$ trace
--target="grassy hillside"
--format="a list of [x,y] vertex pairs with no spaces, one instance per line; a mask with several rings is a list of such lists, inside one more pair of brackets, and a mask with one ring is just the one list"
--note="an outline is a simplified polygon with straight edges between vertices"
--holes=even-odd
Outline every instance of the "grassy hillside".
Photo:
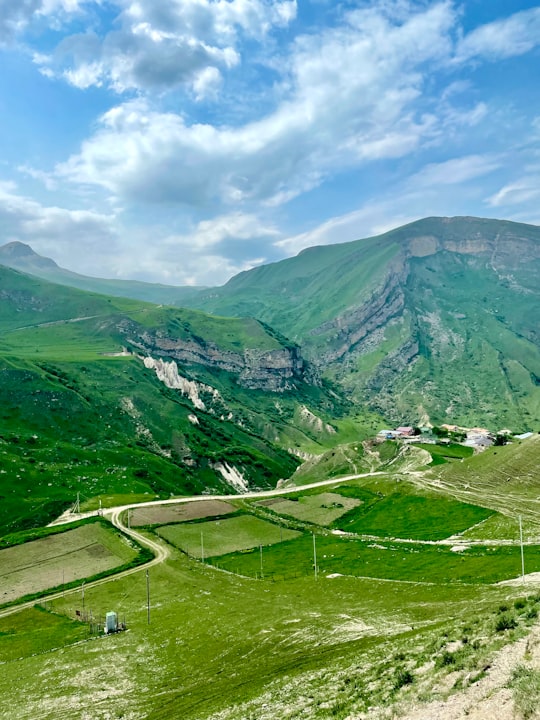
[[231,279],[224,287],[205,291],[189,302],[212,312],[258,317],[297,342],[325,376],[341,385],[357,406],[365,406],[396,423],[446,422],[530,430],[540,419],[540,340],[536,321],[540,308],[540,296],[537,279],[540,272],[540,227],[476,218],[427,218],[377,237],[338,245],[311,248],[290,259],[246,272]]
[[[411,703],[434,701],[480,682],[494,661],[498,649],[528,634],[537,620],[540,596],[523,588],[495,584],[520,575],[520,546],[491,532],[507,517],[487,508],[492,498],[486,496],[481,503],[455,500],[449,486],[423,487],[421,473],[366,478],[307,491],[299,487],[286,496],[261,501],[232,499],[226,508],[202,500],[201,511],[182,512],[175,505],[153,510],[146,532],[170,551],[167,561],[150,569],[150,624],[148,620],[145,575],[141,572],[85,591],[86,611],[97,619],[113,608],[125,619],[130,632],[99,638],[76,618],[81,605],[81,590],[0,621],[0,653],[4,660],[0,691],[19,719],[65,717],[84,718],[90,705],[96,718],[118,717],[199,720],[271,720],[280,714],[293,720],[362,717],[384,712],[398,718]],[[481,470],[478,457],[436,469],[442,473],[475,466],[480,480],[489,481],[491,462],[488,455]],[[528,571],[540,569],[539,540],[525,548]],[[516,448],[503,448],[508,469],[516,462]],[[537,442],[520,445],[529,457],[538,456]],[[490,522],[488,544],[479,529]],[[26,693],[15,692],[18,683],[25,683]]]
[[[142,498],[209,491],[236,492],[239,483],[265,488],[292,474],[299,462],[286,448],[319,443],[317,429],[294,421],[299,403],[323,414],[343,411],[325,389],[307,384],[300,371],[286,379],[285,388],[277,393],[266,387],[267,375],[274,384],[282,369],[270,367],[276,352],[283,365],[295,347],[254,319],[220,319],[198,311],[161,308],[136,301],[94,295],[52,284],[0,267],[0,413],[1,419],[0,442],[0,533],[43,524],[73,503],[79,491],[84,507],[97,508],[99,499],[107,506],[133,493]],[[139,353],[164,359],[184,384],[180,389],[166,386],[153,369],[145,366]],[[241,383],[248,372],[263,386],[253,389]],[[321,433],[321,448],[339,440],[339,432],[329,438]],[[135,353],[121,350],[133,342]],[[285,390],[289,382],[295,393]]]

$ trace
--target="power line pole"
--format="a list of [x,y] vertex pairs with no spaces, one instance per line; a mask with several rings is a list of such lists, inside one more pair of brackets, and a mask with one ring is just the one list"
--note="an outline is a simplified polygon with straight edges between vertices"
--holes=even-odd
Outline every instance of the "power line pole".
[[317,581],[318,578],[317,557],[316,552],[316,540],[314,532],[313,534],[313,555],[314,561],[313,559],[314,565],[314,576]]
[[524,568],[524,557],[523,536],[522,521],[522,517],[520,514],[519,519],[520,538],[521,554],[522,578],[523,582],[524,580],[525,573]]
[[261,579],[264,579],[263,564],[263,548],[261,543],[260,546],[260,575]]
[[147,568],[146,573],[146,578],[147,600],[147,623],[150,624],[150,589],[149,576],[149,572]]

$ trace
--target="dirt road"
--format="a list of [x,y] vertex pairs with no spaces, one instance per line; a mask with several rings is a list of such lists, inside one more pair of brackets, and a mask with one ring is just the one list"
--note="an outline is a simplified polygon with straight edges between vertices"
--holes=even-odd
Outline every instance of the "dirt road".
[[[292,486],[265,491],[257,491],[245,493],[239,495],[207,496],[194,496],[150,501],[142,503],[132,503],[103,510],[103,516],[107,517],[113,525],[142,545],[151,549],[154,554],[154,558],[146,563],[92,582],[85,583],[85,588],[89,589],[126,576],[140,572],[163,562],[170,554],[169,546],[164,542],[156,541],[145,536],[131,528],[127,528],[121,521],[121,514],[129,509],[162,505],[206,501],[210,498],[214,500],[249,499],[266,498],[289,493],[301,489],[309,489],[342,483],[354,479],[385,474],[381,472],[355,474],[329,480],[321,481],[300,486]],[[77,587],[51,594],[44,593],[40,597],[18,605],[0,610],[0,619],[33,606],[43,600],[55,600],[67,595],[80,592],[80,584]],[[85,517],[96,516],[95,512],[77,514],[65,514],[49,525],[52,526],[67,524]]]

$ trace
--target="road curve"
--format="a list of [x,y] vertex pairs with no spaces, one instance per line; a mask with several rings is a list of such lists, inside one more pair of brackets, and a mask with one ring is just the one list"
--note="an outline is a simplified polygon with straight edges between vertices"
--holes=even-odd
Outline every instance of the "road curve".
[[146,563],[133,567],[94,581],[87,582],[81,579],[80,584],[72,588],[49,594],[45,593],[38,598],[0,610],[0,619],[25,609],[31,608],[38,603],[44,600],[49,601],[59,599],[72,594],[79,593],[83,582],[86,590],[102,585],[113,580],[117,580],[147,569],[164,561],[171,553],[168,545],[148,538],[135,530],[127,528],[121,521],[121,509],[117,509],[110,512],[110,522],[122,532],[131,537],[142,545],[151,549],[154,554],[154,558]]
[[[369,472],[371,473],[354,474],[308,484],[261,491],[254,491],[236,495],[201,495],[150,501],[139,503],[133,503],[102,510],[103,516],[108,518],[115,527],[141,544],[151,549],[155,555],[153,559],[148,562],[95,581],[85,582],[85,589],[90,589],[114,580],[120,579],[161,563],[169,556],[170,552],[169,546],[165,543],[157,542],[124,525],[121,520],[121,514],[129,509],[140,507],[147,507],[171,504],[199,502],[211,499],[229,501],[233,499],[251,499],[264,498],[288,494],[292,492],[338,484],[359,478],[384,475],[384,472]],[[55,600],[71,594],[80,593],[80,585],[70,589],[49,594],[45,593],[38,598],[7,608],[0,610],[0,619],[25,609],[31,608],[38,603],[44,600]],[[95,516],[96,512],[90,512],[54,521],[50,526],[68,524],[85,517]]]

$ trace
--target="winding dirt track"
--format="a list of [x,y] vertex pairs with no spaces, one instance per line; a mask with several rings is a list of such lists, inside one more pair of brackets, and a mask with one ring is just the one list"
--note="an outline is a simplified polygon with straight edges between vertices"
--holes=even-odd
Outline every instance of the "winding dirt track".
[[[173,504],[197,502],[211,500],[251,499],[264,498],[288,494],[297,490],[309,489],[342,483],[354,479],[385,474],[382,472],[373,472],[346,476],[299,486],[295,486],[265,491],[250,492],[239,495],[205,496],[193,496],[128,504],[103,510],[103,515],[109,519],[113,525],[142,545],[148,547],[155,555],[153,559],[148,562],[92,582],[85,583],[85,588],[89,589],[140,572],[165,561],[170,553],[169,546],[164,542],[158,542],[145,536],[131,528],[127,528],[121,521],[121,514],[128,509]],[[31,608],[42,600],[48,601],[58,599],[68,595],[80,592],[80,585],[71,589],[50,594],[44,592],[41,596],[30,601],[0,610],[0,619],[25,609]],[[53,526],[70,523],[83,517],[95,516],[96,512],[92,512],[67,517],[63,516],[51,524]]]

